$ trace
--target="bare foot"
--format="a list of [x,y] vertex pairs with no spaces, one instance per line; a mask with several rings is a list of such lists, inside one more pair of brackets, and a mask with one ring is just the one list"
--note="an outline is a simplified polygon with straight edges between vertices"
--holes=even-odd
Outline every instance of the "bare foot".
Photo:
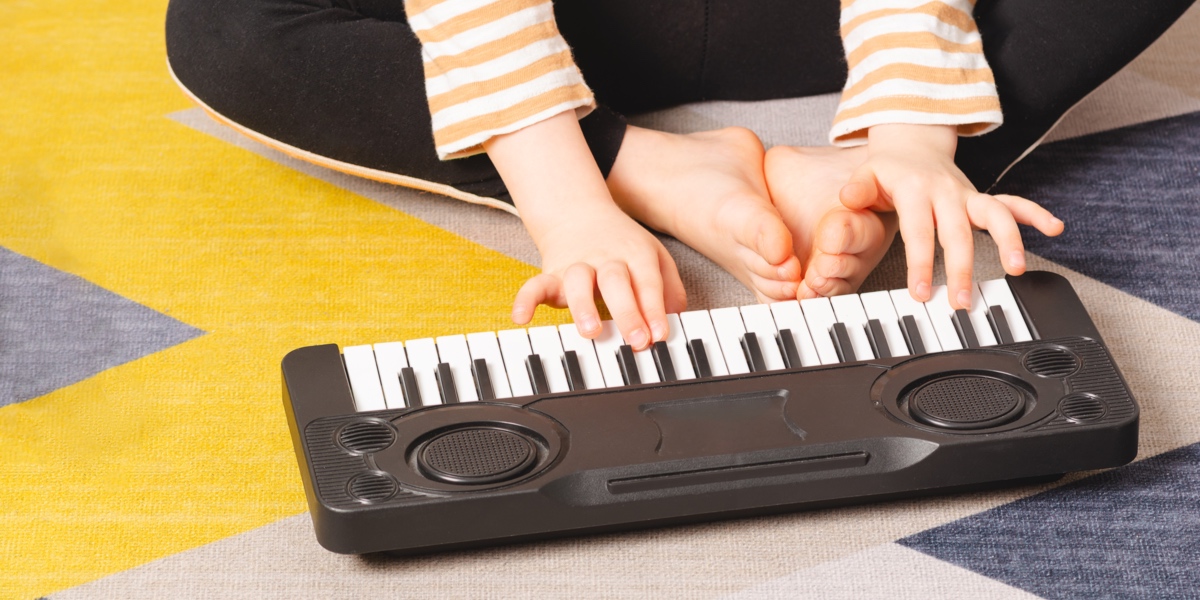
[[763,302],[794,298],[800,283],[801,263],[793,253],[793,242],[787,227],[769,198],[763,170],[764,147],[753,132],[739,127],[685,135],[671,134],[630,126],[607,182],[613,198],[626,213],[650,227],[669,234],[710,258],[749,288]]
[[764,168],[771,198],[792,234],[796,256],[804,265],[804,278],[797,291],[798,298],[830,296],[855,292],[888,250],[897,231],[895,214],[849,210],[839,201],[839,193],[854,171],[867,157],[867,148],[800,147],[776,146],[766,153]]

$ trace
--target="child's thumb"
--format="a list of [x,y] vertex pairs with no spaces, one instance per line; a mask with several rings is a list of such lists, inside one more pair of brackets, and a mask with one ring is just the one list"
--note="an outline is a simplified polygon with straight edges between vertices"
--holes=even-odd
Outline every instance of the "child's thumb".
[[880,196],[875,176],[869,164],[864,164],[853,173],[849,180],[841,189],[839,193],[839,198],[842,204],[851,210],[862,210],[872,208],[878,203]]

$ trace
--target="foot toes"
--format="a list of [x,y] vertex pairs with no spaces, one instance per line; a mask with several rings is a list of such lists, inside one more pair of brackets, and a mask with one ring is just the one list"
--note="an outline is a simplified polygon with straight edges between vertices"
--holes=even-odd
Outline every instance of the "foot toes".
[[772,280],[798,282],[802,275],[802,266],[799,260],[794,254],[788,256],[781,264],[770,264],[758,253],[748,248],[738,248],[739,258],[747,271],[763,279]]
[[826,297],[852,293],[857,288],[850,282],[841,278],[828,278],[815,274],[810,274],[802,284],[817,295]]
[[739,241],[741,244],[755,252],[771,265],[779,265],[793,256],[792,241],[791,233],[778,213],[768,204],[763,201],[753,209],[753,214],[746,216]]
[[836,206],[824,215],[818,225],[815,245],[818,250],[828,254],[857,254],[881,246],[886,238],[887,229],[882,219],[876,213],[866,210],[856,211]]
[[755,292],[756,296],[761,303],[775,302],[793,299],[796,298],[798,287],[800,283],[796,281],[781,281],[763,278],[753,274],[749,277],[751,290]]
[[827,279],[844,279],[851,280],[862,274],[864,270],[868,268],[860,257],[850,254],[828,254],[820,253],[811,260],[808,273],[810,277],[819,275]]

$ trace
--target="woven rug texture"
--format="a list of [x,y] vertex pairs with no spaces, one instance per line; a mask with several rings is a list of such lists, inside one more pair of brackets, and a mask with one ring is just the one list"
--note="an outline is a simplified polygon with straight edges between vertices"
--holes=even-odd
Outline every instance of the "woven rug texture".
[[[1200,598],[1200,122],[1200,7],[1194,7],[1152,47],[1073,110],[1039,148],[1005,177],[999,190],[1041,200],[1067,222],[1067,232],[1053,241],[1027,231],[1030,267],[1064,274],[1079,293],[1142,407],[1140,454],[1132,465],[1100,473],[1077,473],[1050,484],[405,558],[335,556],[314,540],[281,401],[280,358],[296,347],[329,342],[347,345],[507,328],[513,292],[536,271],[537,253],[516,218],[502,212],[344,175],[297,161],[237,135],[188,103],[167,74],[163,38],[164,0],[7,0],[0,4],[0,598],[506,598],[616,597],[741,598]],[[756,103],[712,102],[638,116],[635,123],[681,133],[737,124],[753,128],[767,144],[822,145],[838,99],[833,95]],[[730,276],[680,243],[668,239],[689,290],[690,309],[732,306],[753,300]],[[904,287],[903,249],[898,241],[863,291]],[[992,241],[976,233],[978,279],[1002,276]],[[534,324],[567,323],[566,311],[541,310]]]

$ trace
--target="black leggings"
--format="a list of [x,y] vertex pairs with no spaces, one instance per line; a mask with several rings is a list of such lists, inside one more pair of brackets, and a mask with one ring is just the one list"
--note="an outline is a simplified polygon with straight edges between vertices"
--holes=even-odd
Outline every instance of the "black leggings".
[[[468,194],[511,201],[498,174],[486,155],[439,162],[434,151],[419,43],[407,24],[402,0],[171,0],[167,14],[166,41],[170,66],[188,91],[225,119],[268,138],[340,162],[450,186]],[[605,176],[615,160],[626,126],[623,116],[703,100],[756,100],[811,96],[840,90],[847,74],[838,32],[837,0],[564,0],[555,2],[556,22],[602,107],[580,122],[593,153]],[[961,139],[955,161],[979,189],[989,188],[1076,103],[1134,58],[1172,24],[1194,0],[978,0],[975,16],[998,88],[1006,122],[999,129],[982,137]]]

